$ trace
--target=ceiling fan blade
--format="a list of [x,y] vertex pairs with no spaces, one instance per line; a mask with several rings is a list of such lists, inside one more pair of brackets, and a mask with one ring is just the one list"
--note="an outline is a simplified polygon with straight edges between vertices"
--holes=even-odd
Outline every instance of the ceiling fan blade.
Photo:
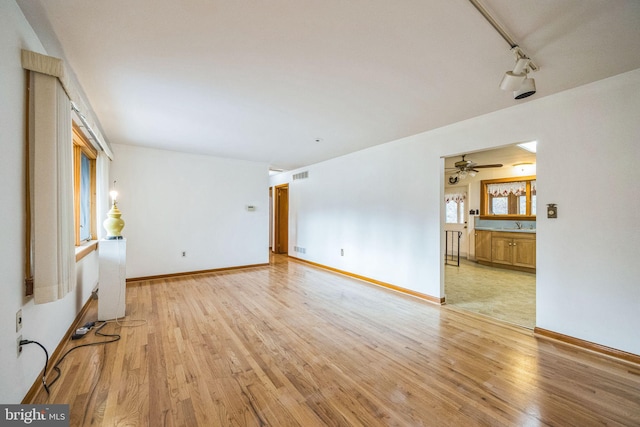
[[492,168],[501,167],[504,165],[502,164],[489,164],[485,165],[475,165],[472,167],[477,168]]

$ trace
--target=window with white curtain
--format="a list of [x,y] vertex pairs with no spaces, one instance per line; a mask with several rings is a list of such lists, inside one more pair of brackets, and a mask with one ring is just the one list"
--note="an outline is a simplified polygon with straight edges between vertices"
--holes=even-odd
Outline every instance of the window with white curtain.
[[[100,238],[105,232],[97,225],[99,218],[97,213],[108,210],[108,180],[109,162],[113,157],[113,153],[92,120],[80,112],[88,110],[79,97],[70,79],[70,75],[61,59],[22,49],[21,54],[22,67],[29,71],[28,88],[28,125],[29,145],[26,205],[27,219],[25,242],[25,273],[26,295],[33,295],[35,304],[45,303],[59,299],[75,288],[76,242],[76,225],[79,230],[77,234],[80,240]],[[74,144],[74,130],[85,136],[80,151]],[[82,123],[82,132],[72,128],[72,115]]]
[[507,178],[492,180],[485,180],[481,181],[481,215],[488,217],[513,217],[525,216],[534,217],[536,214],[536,182],[535,177],[521,177],[519,178]]
[[465,205],[466,193],[462,192],[453,192],[445,194],[445,222],[448,224],[465,224]]

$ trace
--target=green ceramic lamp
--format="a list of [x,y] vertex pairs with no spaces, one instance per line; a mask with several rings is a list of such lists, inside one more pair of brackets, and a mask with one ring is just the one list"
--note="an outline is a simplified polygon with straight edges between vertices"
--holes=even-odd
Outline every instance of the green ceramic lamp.
[[121,232],[124,227],[125,223],[121,217],[122,213],[117,206],[117,199],[118,193],[114,190],[109,193],[112,199],[112,206],[107,215],[107,219],[103,222],[103,226],[107,232],[106,240],[116,240],[123,239]]

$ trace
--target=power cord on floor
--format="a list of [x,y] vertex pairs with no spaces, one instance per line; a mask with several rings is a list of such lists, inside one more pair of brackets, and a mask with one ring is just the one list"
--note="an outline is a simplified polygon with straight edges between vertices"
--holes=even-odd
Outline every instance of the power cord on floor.
[[94,333],[99,336],[112,338],[109,340],[91,343],[83,344],[73,347],[63,354],[63,355],[55,364],[52,369],[57,372],[58,375],[49,383],[49,389],[61,376],[61,371],[59,366],[69,353],[80,348],[87,347],[91,346],[104,345],[118,341],[121,338],[119,334],[104,334],[99,331],[108,323],[104,321],[101,325],[96,328]]
[[105,321],[95,329],[94,334],[98,336],[106,337],[111,339],[103,341],[83,344],[73,347],[65,352],[52,368],[52,370],[56,371],[57,375],[48,385],[46,379],[49,360],[49,355],[47,349],[39,342],[31,340],[21,340],[20,345],[36,344],[45,352],[45,361],[42,379],[43,386],[48,395],[50,394],[50,388],[61,376],[61,371],[59,366],[69,353],[80,348],[100,345],[104,345],[118,341],[122,337],[118,334],[104,334],[99,331],[108,323],[115,323],[121,327],[135,327],[147,324],[147,319],[139,319],[123,320],[127,322],[142,322],[138,324],[126,325],[121,323],[117,317],[115,320]]
[[50,391],[49,387],[46,382],[47,366],[48,368],[49,356],[48,352],[46,349],[43,345],[36,341],[28,340],[21,340],[20,345],[36,344],[37,345],[44,351],[45,355],[45,361],[42,379],[43,386],[48,395],[49,393],[50,395]]
[[[146,325],[149,322],[145,319],[124,319],[116,318],[113,320],[104,321],[107,323],[116,323],[118,326],[123,327],[137,327]],[[121,322],[140,322],[136,324],[125,324]]]

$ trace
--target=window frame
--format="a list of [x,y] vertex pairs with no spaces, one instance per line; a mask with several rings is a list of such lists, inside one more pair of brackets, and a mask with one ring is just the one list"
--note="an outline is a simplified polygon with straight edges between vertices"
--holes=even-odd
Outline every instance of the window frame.
[[[92,240],[95,240],[97,236],[96,195],[96,160],[98,152],[88,140],[75,122],[72,122],[73,148],[74,190],[74,211],[75,233],[75,245],[80,246]],[[89,239],[81,240],[80,239],[81,196],[80,198],[81,186],[81,158],[83,153],[89,160],[90,184],[90,235]]]
[[[480,183],[480,219],[493,220],[535,220],[537,216],[531,214],[532,203],[531,182],[536,180],[536,175],[524,176],[495,179],[483,180]],[[489,184],[513,182],[520,182],[523,181],[526,183],[526,214],[515,214],[497,215],[489,213],[490,203],[491,199],[488,194],[487,187]],[[517,204],[517,199],[512,202]],[[514,196],[514,200],[518,197]]]
[[445,210],[448,203],[453,202],[456,204],[456,222],[448,222],[445,214],[445,223],[448,224],[462,225],[466,223],[466,211],[464,205],[466,200],[462,199],[463,200],[450,200],[449,202],[445,202]]

